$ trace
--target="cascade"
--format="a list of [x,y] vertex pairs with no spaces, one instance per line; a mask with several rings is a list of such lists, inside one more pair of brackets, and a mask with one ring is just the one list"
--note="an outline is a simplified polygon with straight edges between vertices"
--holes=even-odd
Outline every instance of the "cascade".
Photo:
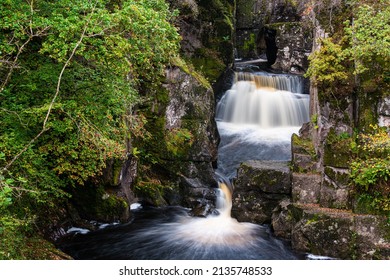
[[273,75],[261,73],[256,74],[239,72],[241,73],[236,73],[234,85],[222,98],[218,104],[216,116],[218,120],[239,124],[255,124],[263,128],[268,128],[284,126],[299,126],[308,121],[309,104],[307,95],[302,94],[302,85],[301,78],[297,76],[277,75]]
[[302,84],[299,77],[258,73],[237,73],[233,87],[221,99],[217,108],[217,123],[221,138],[219,150],[219,166],[216,172],[219,182],[219,187],[216,191],[216,212],[204,218],[191,216],[191,209],[180,207],[166,207],[160,208],[146,207],[133,209],[134,219],[127,224],[110,226],[94,232],[77,231],[63,240],[58,247],[76,259],[156,259],[241,259],[295,259],[299,258],[285,243],[273,237],[267,226],[239,222],[231,217],[232,199],[232,186],[230,182],[239,163],[247,159],[284,159],[290,156],[290,144],[291,134],[298,131],[299,127],[308,119],[308,96],[302,94]]
[[217,105],[216,118],[221,140],[219,148],[218,171],[228,177],[233,178],[240,163],[247,160],[281,160],[285,161],[291,159],[291,135],[298,132],[302,124],[309,121],[309,96],[303,93],[303,84],[302,77],[298,76],[278,74],[273,74],[262,72],[249,73],[245,72],[237,72],[235,76],[232,88],[225,93]]
[[220,182],[217,192],[217,213],[204,218],[194,217],[189,214],[189,209],[178,207],[155,208],[143,209],[134,212],[135,218],[131,223],[109,227],[93,232],[85,234],[75,234],[59,246],[64,251],[76,259],[122,259],[155,260],[181,259],[185,260],[218,259],[273,259],[277,260],[286,259],[297,259],[296,255],[281,241],[272,237],[268,227],[249,223],[241,223],[230,216],[231,204],[231,186],[226,182]]

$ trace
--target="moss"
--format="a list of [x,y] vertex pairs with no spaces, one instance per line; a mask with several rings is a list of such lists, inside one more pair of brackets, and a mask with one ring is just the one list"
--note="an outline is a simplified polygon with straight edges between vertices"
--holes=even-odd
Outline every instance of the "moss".
[[138,182],[134,189],[135,194],[143,201],[157,207],[166,206],[167,204],[166,200],[164,199],[164,195],[166,191],[171,189],[174,187],[170,186],[167,186],[163,185],[160,181],[156,179],[152,179],[148,178],[147,181],[142,181]]
[[338,185],[341,185],[346,186],[350,184],[350,173],[348,172],[338,172],[328,166],[327,165],[324,169],[324,173]]
[[355,260],[359,258],[359,252],[358,239],[358,235],[355,231],[351,231],[351,234],[349,242],[349,259]]
[[167,130],[167,131],[165,135],[165,139],[167,150],[168,153],[173,155],[175,157],[182,157],[187,156],[193,144],[194,140],[194,138],[192,134],[188,129],[184,128],[177,128],[179,129],[175,129]]
[[113,173],[113,180],[112,185],[114,186],[118,186],[120,183],[120,175],[122,170],[123,162],[119,160],[116,160],[114,163],[112,171]]
[[370,126],[377,123],[378,119],[376,107],[376,103],[379,98],[380,93],[373,94],[373,93],[368,94],[363,91],[359,95],[359,111],[360,109],[359,118],[359,130],[364,131],[370,130]]
[[[176,66],[180,68],[181,70],[195,78],[200,84],[206,88],[211,88],[211,86],[209,82],[205,77],[205,76],[198,71],[196,65],[195,67],[190,63],[187,62],[183,59],[179,57],[175,57],[171,59],[171,63]],[[210,76],[213,76],[212,73],[209,73]],[[201,68],[200,66],[197,67]],[[209,68],[212,69],[212,67]],[[202,65],[204,64],[199,64]]]
[[292,144],[293,152],[295,153],[299,153],[306,154],[311,156],[313,160],[316,160],[317,156],[314,146],[311,140],[311,139],[304,138],[297,135],[298,134],[293,134],[292,137]]
[[[216,82],[225,69],[226,67],[224,63],[215,55],[214,55],[210,53],[210,55],[205,55],[195,56],[191,58],[191,60],[195,68],[199,70],[202,74],[202,76],[207,77],[207,83],[211,82],[212,83]],[[200,49],[199,52],[207,52],[207,49]],[[206,83],[201,83],[206,86]]]
[[342,168],[349,168],[350,160],[352,155],[351,146],[352,142],[352,138],[347,134],[341,134],[337,135],[334,129],[335,128],[331,128],[326,138],[324,148],[324,166],[330,166]]
[[80,217],[89,220],[96,220],[104,222],[109,222],[121,220],[124,216],[129,206],[123,197],[119,197],[113,192],[105,190],[103,186],[85,185],[83,189],[75,193],[72,198],[74,204],[80,215]]
[[[210,82],[214,82],[223,72],[226,67],[233,62],[233,51],[234,47],[233,43],[234,25],[234,2],[225,0],[214,0],[210,1],[204,0],[199,1],[200,9],[199,16],[203,25],[202,39],[203,46],[192,58],[196,58],[193,63],[197,70],[201,70]],[[208,63],[209,59],[213,61],[212,63]],[[211,21],[212,25],[208,25]],[[199,68],[203,65],[203,69]]]
[[[389,197],[378,192],[373,194],[361,193],[356,193],[353,204],[353,212],[356,213],[363,214],[384,215],[390,218],[390,210],[387,208],[390,204]],[[383,207],[383,204],[387,204],[387,207]]]
[[36,236],[27,237],[25,238],[23,246],[19,248],[18,257],[14,256],[15,259],[34,260],[68,260],[72,259],[72,258],[59,250],[55,248],[53,244],[39,236],[35,235]]
[[322,222],[326,221],[326,216],[320,213],[315,213],[305,212],[306,217],[306,221],[305,225],[310,225],[318,222]]
[[244,44],[243,49],[244,50],[248,52],[248,51],[255,50],[256,48],[256,35],[254,33],[250,33],[249,36],[250,37],[246,40],[245,40]]

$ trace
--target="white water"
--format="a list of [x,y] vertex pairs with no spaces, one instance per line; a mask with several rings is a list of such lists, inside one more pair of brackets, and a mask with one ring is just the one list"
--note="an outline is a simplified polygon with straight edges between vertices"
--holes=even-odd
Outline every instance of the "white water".
[[216,116],[218,120],[238,124],[254,124],[264,129],[279,127],[301,126],[303,123],[308,121],[309,111],[309,100],[307,95],[301,94],[302,90],[302,84],[299,77],[291,76],[281,76],[259,75],[245,74],[241,73],[236,75],[236,80],[231,89],[227,91],[218,104]]
[[[241,223],[230,216],[232,204],[230,187],[224,183],[220,183],[217,193],[217,214],[210,215],[206,218],[194,217],[181,207],[170,207],[159,209],[152,209],[149,214],[145,209],[134,212],[135,218],[133,222],[126,225],[120,225],[91,233],[74,235],[72,239],[62,244],[62,249],[76,259],[141,259],[156,260],[181,259],[185,260],[216,259],[236,259],[240,260],[251,259],[255,260],[266,259],[294,259],[298,257],[282,242],[274,238],[267,227],[249,223]],[[142,216],[137,218],[137,212]]]
[[[232,187],[227,180],[219,183],[219,188],[216,192],[216,205],[218,214],[214,214],[204,218],[191,216],[187,210],[179,207],[169,207],[162,209],[144,209],[133,207],[135,217],[132,223],[89,235],[79,235],[63,248],[75,258],[80,259],[258,259],[295,259],[296,257],[283,242],[274,238],[267,227],[249,223],[241,223],[231,217],[232,199]],[[290,157],[290,144],[291,134],[298,132],[299,128],[308,118],[308,96],[293,91],[301,90],[300,80],[296,77],[281,76],[237,74],[235,83],[218,104],[217,113],[217,122],[221,140],[219,151],[219,173],[231,179],[238,164],[247,159],[284,159]]]
[[291,137],[293,133],[298,133],[302,124],[309,121],[309,96],[302,93],[303,87],[301,76],[273,75],[265,73],[236,73],[235,81],[231,89],[227,91],[220,101],[217,106],[216,118],[221,140],[219,150],[218,171],[228,177],[233,178],[240,163],[249,160],[277,160],[286,161],[291,159]]
[[218,215],[210,215],[206,218],[187,217],[183,217],[177,222],[167,224],[169,227],[170,240],[179,240],[182,242],[186,242],[196,247],[200,244],[207,245],[216,245],[233,246],[237,247],[246,246],[256,239],[256,231],[259,230],[259,226],[251,223],[241,223],[231,217],[232,199],[231,193],[229,187],[224,183],[219,183],[219,188],[217,192],[217,209],[219,213]]

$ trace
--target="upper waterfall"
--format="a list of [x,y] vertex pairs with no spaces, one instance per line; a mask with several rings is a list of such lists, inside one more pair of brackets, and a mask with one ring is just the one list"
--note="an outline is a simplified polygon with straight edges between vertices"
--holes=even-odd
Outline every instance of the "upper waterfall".
[[302,78],[298,76],[284,75],[274,75],[266,73],[250,73],[240,72],[235,74],[235,81],[231,89],[227,91],[218,104],[216,116],[218,120],[240,124],[256,124],[263,128],[268,128],[292,126],[300,126],[309,120],[309,96],[302,93]]

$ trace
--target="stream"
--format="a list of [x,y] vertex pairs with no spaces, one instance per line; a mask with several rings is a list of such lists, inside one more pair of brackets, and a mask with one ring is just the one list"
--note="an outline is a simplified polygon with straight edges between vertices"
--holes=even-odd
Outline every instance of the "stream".
[[291,156],[291,135],[298,132],[302,124],[309,119],[309,96],[302,93],[302,78],[297,76],[278,75],[263,73],[246,73],[240,72],[235,75],[233,86],[221,99],[217,107],[216,119],[221,139],[219,149],[218,168],[216,172],[220,178],[216,199],[216,214],[211,214],[205,218],[191,216],[191,209],[175,206],[159,208],[139,206],[132,209],[134,219],[127,224],[103,226],[100,230],[91,232],[81,229],[75,229],[61,240],[59,248],[75,259],[106,259],[167,260],[171,259],[184,260],[211,260],[224,259],[257,260],[261,259],[274,260],[287,260],[309,258],[302,254],[292,251],[287,243],[274,237],[269,226],[249,223],[242,223],[231,217],[232,197],[232,180],[240,163],[247,160],[289,160]]

